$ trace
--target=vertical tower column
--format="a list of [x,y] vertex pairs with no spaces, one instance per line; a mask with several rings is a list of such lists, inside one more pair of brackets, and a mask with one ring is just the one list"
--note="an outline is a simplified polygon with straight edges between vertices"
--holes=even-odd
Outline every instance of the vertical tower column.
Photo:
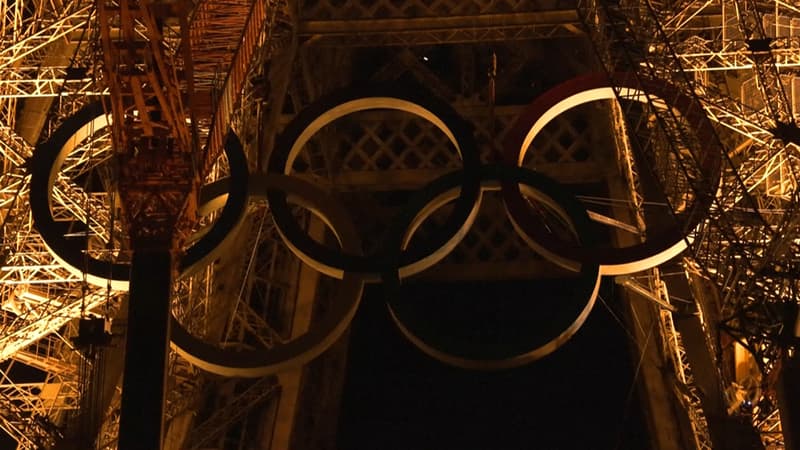
[[195,218],[198,185],[191,153],[181,151],[159,139],[141,139],[136,151],[120,155],[120,194],[125,210],[133,254],[129,288],[128,324],[119,434],[119,450],[162,450],[164,427],[165,381],[167,376],[170,334],[170,306],[172,282],[177,273],[180,250],[189,229],[189,222]]
[[164,429],[164,414],[165,386],[169,345],[169,310],[172,279],[173,255],[169,249],[145,249],[134,250],[131,268],[127,335],[118,449],[123,450],[158,450],[162,448]]

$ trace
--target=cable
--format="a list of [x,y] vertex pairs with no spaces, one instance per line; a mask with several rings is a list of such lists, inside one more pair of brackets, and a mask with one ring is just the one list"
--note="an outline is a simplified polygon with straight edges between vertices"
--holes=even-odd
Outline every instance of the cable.
[[250,276],[260,240],[266,218],[266,210],[259,221],[259,228],[255,239],[255,243],[249,257],[247,267],[245,271],[245,278],[242,282],[236,301],[233,307],[226,331],[225,337],[226,341],[230,336],[238,307],[247,284],[247,278]]
[[[615,199],[608,197],[603,197],[580,195],[575,196],[586,203],[591,203],[603,205],[625,204],[629,204],[632,202],[630,200],[622,199]],[[654,206],[669,207],[668,203],[662,202],[641,201],[641,204]]]
[[622,329],[633,342],[637,342],[634,336],[627,327],[613,310],[606,302],[603,297],[603,296],[598,294],[598,298],[611,315],[615,321],[619,324]]
[[614,449],[619,450],[622,444],[625,427],[625,422],[627,421],[630,411],[631,404],[638,379],[646,354],[646,350],[649,344],[650,339],[657,323],[654,320],[646,336],[644,344],[640,352],[640,356],[634,374],[633,378],[624,403],[622,419],[620,423],[617,439]]

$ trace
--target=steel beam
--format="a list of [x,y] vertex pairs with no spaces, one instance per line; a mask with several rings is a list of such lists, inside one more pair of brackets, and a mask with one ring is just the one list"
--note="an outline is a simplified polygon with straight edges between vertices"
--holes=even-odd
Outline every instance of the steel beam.
[[173,257],[169,251],[156,249],[134,250],[131,268],[127,337],[119,435],[119,450],[161,450],[163,441],[165,390],[169,344],[169,305],[172,277]]
[[315,46],[393,46],[466,43],[475,42],[563,38],[583,36],[575,10],[550,10],[546,11],[515,13],[432,17],[348,20],[319,20],[307,19],[300,22],[298,33],[301,37],[311,39]]

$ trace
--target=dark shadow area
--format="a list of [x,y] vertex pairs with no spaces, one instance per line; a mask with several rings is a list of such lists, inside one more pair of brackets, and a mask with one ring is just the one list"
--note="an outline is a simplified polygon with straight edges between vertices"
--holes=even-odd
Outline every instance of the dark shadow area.
[[[383,300],[385,296],[378,286],[368,289],[352,330],[349,363],[339,424],[337,450],[431,450],[452,449],[467,450],[594,449],[645,450],[650,446],[636,391],[631,392],[634,369],[625,332],[599,301],[586,323],[575,337],[554,353],[530,365],[517,369],[493,372],[475,372],[445,366],[422,353],[405,340],[392,323]],[[431,307],[432,321],[440,321],[443,334],[447,334],[446,314],[451,314],[454,323],[476,314],[451,307],[458,298],[469,304],[471,299],[486,298],[506,299],[517,299],[514,314],[523,314],[527,308],[524,301],[546,292],[557,296],[556,288],[570,280],[490,283],[430,284],[405,287],[401,298],[428,299],[447,299],[448,308]],[[603,291],[608,295],[613,286],[604,285]],[[529,311],[536,311],[535,302],[531,302]]]

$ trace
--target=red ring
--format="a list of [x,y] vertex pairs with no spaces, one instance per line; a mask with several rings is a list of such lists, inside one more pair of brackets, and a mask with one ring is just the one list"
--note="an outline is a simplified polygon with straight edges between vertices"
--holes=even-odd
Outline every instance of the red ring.
[[614,73],[611,80],[606,74],[588,74],[571,79],[547,91],[529,105],[509,132],[504,143],[506,162],[520,165],[534,137],[551,119],[567,109],[591,101],[621,97],[641,101],[656,101],[674,110],[688,122],[698,141],[705,145],[693,156],[703,178],[695,183],[706,182],[695,191],[694,201],[686,213],[676,214],[676,225],[642,243],[620,248],[577,247],[572,243],[560,241],[543,228],[536,226],[538,220],[515,184],[504,186],[503,193],[511,221],[525,240],[543,250],[542,254],[555,263],[570,270],[578,270],[583,263],[599,263],[603,275],[621,275],[648,269],[670,260],[688,247],[687,236],[706,216],[713,201],[713,195],[702,195],[698,192],[715,192],[720,179],[723,149],[702,107],[695,99],[669,84],[658,80],[644,80],[631,73]]

